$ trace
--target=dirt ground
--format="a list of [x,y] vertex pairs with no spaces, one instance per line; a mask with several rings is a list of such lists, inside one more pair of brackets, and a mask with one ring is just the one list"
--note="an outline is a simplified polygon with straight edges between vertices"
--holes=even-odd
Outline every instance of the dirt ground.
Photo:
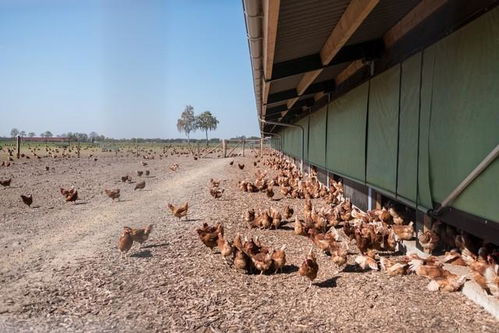
[[[0,168],[0,179],[13,177],[12,187],[0,189],[0,332],[36,331],[43,332],[137,332],[152,331],[249,332],[262,331],[323,332],[342,331],[499,332],[499,322],[459,293],[430,292],[426,288],[428,280],[414,275],[390,277],[380,272],[359,272],[354,268],[352,255],[346,268],[340,272],[327,256],[318,255],[319,274],[313,286],[307,289],[309,281],[298,275],[297,270],[311,246],[309,239],[293,234],[291,224],[277,230],[248,230],[240,216],[246,209],[291,206],[301,215],[303,201],[298,199],[271,201],[262,193],[242,193],[237,186],[237,180],[254,178],[253,157],[238,157],[233,167],[228,164],[231,159],[206,158],[195,161],[190,157],[170,157],[162,160],[148,160],[148,167],[142,167],[140,158],[101,154],[96,161],[86,158],[31,160]],[[279,247],[286,243],[287,265],[279,274],[249,275],[237,271],[201,243],[194,230],[204,222],[222,222],[229,240],[237,233],[250,236],[258,235],[264,244]],[[155,228],[142,248],[135,244],[128,259],[121,259],[116,245],[123,226],[142,227],[153,223]],[[119,177],[128,173],[136,180],[135,170],[151,170],[144,191],[133,191],[134,184],[121,184]],[[166,203],[180,204],[186,201],[190,204],[188,219],[179,221],[167,212]],[[81,199],[75,204],[64,202],[58,188],[72,186],[77,187]],[[224,196],[218,201],[210,196],[208,183],[210,178],[223,179]],[[105,188],[121,188],[121,202],[113,202],[101,192]],[[18,196],[24,193],[33,193],[34,201],[32,208],[25,207]],[[181,166],[175,173],[168,168],[174,161]],[[246,164],[245,170],[238,170],[237,162]]]

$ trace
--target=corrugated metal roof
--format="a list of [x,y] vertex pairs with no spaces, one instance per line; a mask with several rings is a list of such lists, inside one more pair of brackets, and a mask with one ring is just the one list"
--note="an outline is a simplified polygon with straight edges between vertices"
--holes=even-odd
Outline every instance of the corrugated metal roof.
[[422,0],[381,0],[360,26],[349,40],[348,39],[347,45],[355,44],[381,37],[393,26],[398,22],[412,9]]
[[286,61],[319,52],[334,27],[349,4],[350,0],[282,0],[281,7],[279,16],[274,63]]

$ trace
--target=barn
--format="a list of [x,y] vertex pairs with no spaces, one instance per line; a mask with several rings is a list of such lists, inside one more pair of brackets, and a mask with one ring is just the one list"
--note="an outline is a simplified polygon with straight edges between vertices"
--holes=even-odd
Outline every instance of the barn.
[[364,210],[389,204],[400,205],[413,212],[418,230],[428,228],[437,220],[482,239],[499,245],[499,65],[499,0],[313,0],[243,0],[244,11],[253,76],[257,111],[262,136],[271,137],[272,146],[303,167],[303,171],[316,170],[322,182],[327,183],[330,178],[343,180],[346,192],[354,204]]

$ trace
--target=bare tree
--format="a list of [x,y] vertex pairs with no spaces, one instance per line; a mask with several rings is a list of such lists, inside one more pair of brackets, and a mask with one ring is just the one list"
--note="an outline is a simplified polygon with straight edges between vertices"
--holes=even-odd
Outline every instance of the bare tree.
[[19,134],[21,137],[25,137],[26,136],[26,132],[23,130],[22,129],[19,133]]
[[196,130],[196,118],[194,114],[194,108],[190,105],[186,105],[186,106],[180,117],[177,122],[177,128],[179,132],[183,132],[186,134],[188,142],[190,142],[190,133]]
[[33,132],[29,132],[28,135],[30,138],[35,137],[36,134]]
[[19,134],[19,130],[16,128],[12,128],[10,132],[11,137],[17,137]]

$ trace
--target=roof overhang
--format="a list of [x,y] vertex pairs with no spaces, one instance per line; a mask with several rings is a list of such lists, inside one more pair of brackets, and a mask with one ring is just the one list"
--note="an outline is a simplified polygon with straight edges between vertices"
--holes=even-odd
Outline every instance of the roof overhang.
[[[291,122],[308,113],[307,110],[321,107],[332,95],[345,92],[364,81],[379,70],[394,64],[442,37],[485,9],[497,5],[498,0],[348,0],[317,0],[313,1],[291,0],[243,0],[258,116],[262,119],[277,122]],[[275,131],[275,125],[261,125],[261,130],[268,133]]]

